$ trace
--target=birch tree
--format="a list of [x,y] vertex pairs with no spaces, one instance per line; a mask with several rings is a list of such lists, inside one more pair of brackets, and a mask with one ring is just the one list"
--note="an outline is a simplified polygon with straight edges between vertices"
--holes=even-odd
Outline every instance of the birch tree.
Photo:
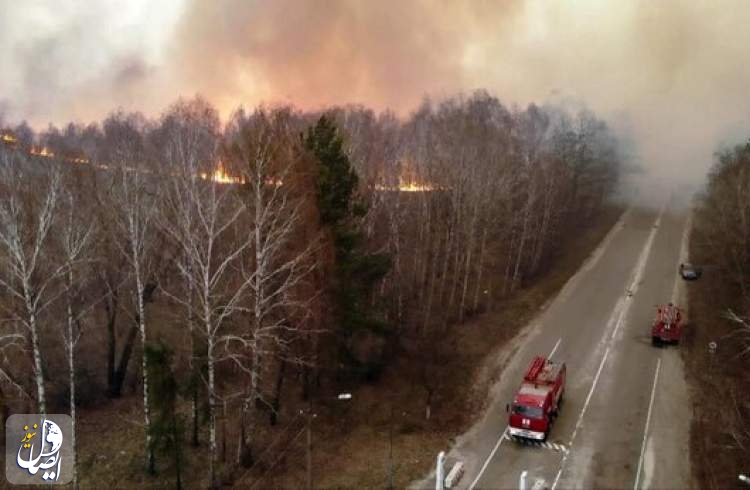
[[[308,298],[300,297],[300,288],[315,266],[312,254],[317,246],[315,239],[301,246],[295,242],[303,215],[302,206],[304,202],[300,195],[299,173],[306,154],[292,128],[290,111],[281,109],[268,114],[262,111],[257,112],[248,119],[236,121],[239,130],[227,153],[233,167],[240,171],[244,182],[241,193],[250,221],[248,238],[251,243],[248,260],[243,263],[243,281],[249,285],[247,309],[248,323],[248,349],[250,353],[249,373],[250,383],[242,405],[240,440],[237,456],[238,461],[252,462],[252,442],[256,421],[255,407],[261,400],[260,383],[265,366],[272,356],[281,358],[283,364],[289,344],[295,340],[301,330],[300,323],[308,307]],[[249,435],[249,441],[243,435]]]
[[65,266],[64,277],[65,302],[66,310],[66,328],[62,329],[62,336],[66,351],[68,368],[69,402],[70,414],[72,422],[71,444],[73,452],[73,486],[77,489],[79,484],[78,475],[78,464],[76,434],[77,430],[76,407],[76,388],[75,361],[76,347],[82,332],[81,321],[87,309],[81,297],[83,293],[83,286],[86,281],[81,277],[77,273],[84,260],[86,249],[90,243],[93,232],[93,225],[82,221],[78,213],[81,209],[80,203],[75,202],[72,196],[69,192],[65,199],[66,206],[63,218],[58,227],[61,233],[61,249]]
[[249,346],[248,336],[234,328],[230,328],[230,319],[240,311],[251,281],[236,272],[242,268],[243,255],[252,245],[252,238],[241,230],[248,225],[246,209],[235,186],[212,179],[215,162],[213,158],[202,162],[191,160],[170,162],[170,178],[164,182],[165,205],[159,225],[179,249],[182,258],[175,263],[181,279],[179,290],[166,290],[169,297],[186,311],[195,311],[196,323],[206,343],[206,357],[210,447],[209,480],[211,486],[215,486],[218,455],[216,418],[218,405],[221,401],[216,374],[216,365],[229,360],[243,370],[247,370],[247,360],[242,351]]
[[134,320],[140,333],[141,349],[141,373],[142,377],[146,467],[151,474],[155,471],[154,455],[150,441],[150,413],[148,383],[145,348],[148,336],[146,312],[146,302],[155,289],[155,284],[149,280],[156,242],[155,216],[158,203],[153,169],[149,168],[144,138],[145,122],[139,115],[118,113],[111,116],[104,122],[104,135],[108,153],[110,186],[114,207],[113,213],[118,232],[116,244],[129,267],[133,282],[131,289],[135,313]]
[[[0,150],[0,170],[6,198],[0,201],[0,259],[2,263],[0,270],[0,284],[14,304],[13,310],[13,320],[22,326],[25,331],[31,355],[36,391],[37,411],[44,415],[47,411],[44,369],[44,358],[41,346],[42,314],[59,296],[58,281],[64,273],[64,265],[55,261],[51,252],[53,248],[51,231],[58,212],[61,189],[61,177],[59,169],[54,162],[46,168],[21,155]],[[16,333],[9,338],[18,338]]]
[[[156,156],[163,161],[182,178],[195,179],[200,177],[197,173],[203,174],[205,179],[212,172],[216,155],[219,127],[218,117],[215,110],[204,100],[199,97],[189,100],[180,100],[171,106],[164,115],[159,126],[154,135],[154,146],[160,149]],[[192,426],[192,442],[195,447],[199,445],[199,408],[202,382],[201,373],[205,365],[205,348],[201,334],[195,331],[197,313],[192,302],[186,303],[185,318],[188,328],[188,338],[190,353],[190,379]],[[192,289],[195,285],[191,280],[184,283],[188,289],[185,293],[189,299],[195,294]],[[195,207],[187,206],[184,211],[189,214],[185,217],[186,222],[192,222],[195,217],[190,214],[195,211]],[[193,262],[183,253],[176,259],[185,261],[184,267],[189,268]]]

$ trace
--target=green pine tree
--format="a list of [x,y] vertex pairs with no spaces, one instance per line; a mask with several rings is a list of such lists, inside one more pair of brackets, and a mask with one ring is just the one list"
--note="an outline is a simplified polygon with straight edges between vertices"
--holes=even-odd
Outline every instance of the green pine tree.
[[[153,418],[150,428],[152,453],[161,453],[172,457],[176,475],[176,489],[181,489],[182,450],[184,426],[181,416],[177,413],[176,406],[179,388],[172,369],[172,353],[170,348],[161,342],[146,345],[145,351],[149,381],[150,396]],[[154,473],[155,468],[149,470]]]
[[388,255],[367,253],[364,247],[364,236],[357,220],[366,214],[367,208],[356,196],[358,178],[343,148],[343,142],[333,121],[324,114],[305,136],[305,146],[312,152],[319,162],[316,193],[321,224],[331,229],[335,249],[336,275],[332,290],[334,300],[340,358],[346,363],[362,369],[367,377],[377,374],[382,362],[382,356],[368,356],[364,358],[355,352],[353,343],[372,342],[373,338],[383,339],[389,332],[388,325],[383,321],[378,308],[371,302],[374,288],[390,269],[392,261]]

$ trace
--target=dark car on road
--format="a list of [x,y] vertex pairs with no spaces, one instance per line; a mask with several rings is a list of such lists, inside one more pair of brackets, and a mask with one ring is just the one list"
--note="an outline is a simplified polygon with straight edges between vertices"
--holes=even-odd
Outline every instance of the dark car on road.
[[701,268],[693,265],[689,263],[681,263],[679,269],[681,277],[685,280],[696,280],[700,278],[702,272]]

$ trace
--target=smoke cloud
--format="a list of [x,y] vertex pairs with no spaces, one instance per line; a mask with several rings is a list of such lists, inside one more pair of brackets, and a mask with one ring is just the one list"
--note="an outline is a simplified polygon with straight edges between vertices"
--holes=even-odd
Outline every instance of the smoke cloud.
[[[545,0],[472,1],[334,0],[325,1],[177,0],[170,2],[134,2],[125,16],[118,11],[120,2],[105,2],[95,9],[70,0],[67,10],[51,0],[48,6],[1,0],[0,45],[10,47],[11,57],[0,61],[0,103],[10,118],[26,118],[37,124],[99,117],[118,105],[155,114],[180,95],[204,94],[226,115],[239,104],[250,106],[263,102],[290,102],[306,109],[332,104],[361,103],[380,110],[390,108],[405,116],[426,96],[435,99],[484,87],[508,104],[577,102],[588,106],[616,127],[630,132],[641,164],[651,170],[650,178],[689,182],[701,181],[716,149],[750,136],[750,49],[750,5],[744,0],[695,1],[647,0],[549,2]],[[59,21],[49,21],[51,9],[67,12]]]

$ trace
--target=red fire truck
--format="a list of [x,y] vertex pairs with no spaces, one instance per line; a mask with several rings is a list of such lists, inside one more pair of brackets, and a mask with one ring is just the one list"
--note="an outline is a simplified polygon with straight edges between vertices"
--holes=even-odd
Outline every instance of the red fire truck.
[[557,416],[563,397],[566,374],[566,367],[564,363],[553,362],[543,356],[538,356],[533,359],[526,372],[522,382],[512,404],[505,407],[509,414],[508,430],[511,437],[517,437],[545,441],[548,437],[553,419]]
[[664,343],[672,343],[676,344],[679,342],[683,328],[683,319],[682,310],[671,303],[657,307],[657,313],[652,326],[652,344],[655,346],[660,346]]

